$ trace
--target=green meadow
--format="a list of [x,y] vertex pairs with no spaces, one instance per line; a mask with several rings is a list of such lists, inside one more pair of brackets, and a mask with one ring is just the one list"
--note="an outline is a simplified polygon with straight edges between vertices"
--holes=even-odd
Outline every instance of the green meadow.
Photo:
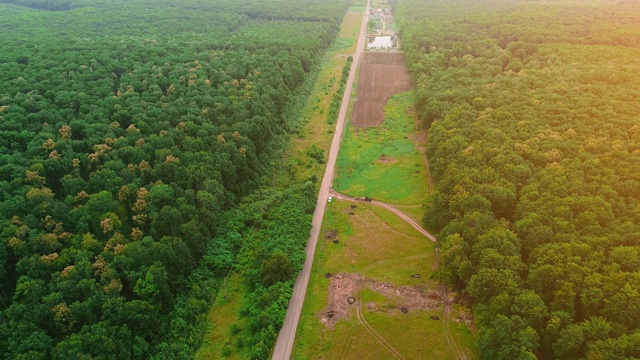
[[335,191],[354,196],[369,196],[377,200],[401,205],[414,204],[422,204],[425,196],[430,191],[427,180],[427,170],[422,154],[418,148],[421,144],[412,110],[412,95],[410,91],[392,96],[385,106],[385,119],[383,124],[374,128],[356,128],[349,124],[346,129],[337,162],[336,178],[334,184]]

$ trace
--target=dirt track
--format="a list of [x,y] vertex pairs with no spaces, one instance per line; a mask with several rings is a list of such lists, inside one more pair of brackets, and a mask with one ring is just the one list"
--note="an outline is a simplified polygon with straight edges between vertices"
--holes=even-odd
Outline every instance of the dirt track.
[[[428,232],[408,216],[389,204],[373,200],[368,203],[381,207],[382,207],[394,213],[408,223],[418,231],[433,242],[436,242],[436,238]],[[350,201],[355,202],[361,202],[361,200],[357,200],[356,198],[335,192],[332,189],[329,193],[337,199]]]
[[411,81],[409,73],[405,65],[405,61],[404,54],[400,52],[364,52],[362,62],[360,68],[357,93],[351,120],[352,124],[356,127],[367,127],[376,126],[382,124],[384,120],[384,107],[390,96],[411,89]]

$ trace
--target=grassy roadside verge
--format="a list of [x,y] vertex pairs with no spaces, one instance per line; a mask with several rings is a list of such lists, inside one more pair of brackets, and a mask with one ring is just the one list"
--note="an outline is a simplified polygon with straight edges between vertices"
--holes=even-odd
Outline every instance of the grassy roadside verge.
[[[341,74],[348,56],[354,53],[357,34],[363,14],[348,13],[344,19],[339,36],[323,59],[315,84],[302,113],[306,125],[299,130],[298,138],[292,140],[289,149],[283,156],[283,162],[271,188],[245,201],[243,212],[247,215],[244,221],[252,225],[256,232],[243,235],[246,244],[240,255],[232,276],[228,279],[226,291],[222,288],[208,314],[209,328],[195,359],[245,359],[264,356],[266,343],[276,337],[278,329],[276,325],[283,319],[281,299],[288,298],[286,294],[294,279],[288,280],[281,286],[266,279],[264,271],[250,268],[250,264],[261,263],[272,267],[277,258],[268,252],[278,251],[277,247],[296,247],[295,254],[304,254],[307,230],[299,230],[296,235],[285,235],[281,242],[269,242],[274,237],[281,236],[293,216],[302,216],[298,213],[291,214],[292,207],[299,207],[296,198],[306,201],[313,199],[324,171],[324,159],[329,149],[335,125],[331,125],[326,119],[332,99],[339,87]],[[276,264],[275,268],[289,274],[296,274],[304,259],[294,258],[282,266]],[[310,227],[310,219],[299,219],[303,226]],[[265,342],[251,343],[257,337]],[[264,246],[268,241],[269,249]]]
[[[326,120],[334,95],[338,91],[343,70],[349,56],[354,54],[357,36],[362,19],[362,13],[349,12],[345,15],[339,35],[325,56],[313,91],[303,111],[303,115],[306,125],[301,129],[297,138],[292,140],[292,144],[285,155],[283,165],[275,182],[275,186],[286,186],[291,183],[310,180],[312,181],[321,179],[325,168],[325,160],[328,154],[335,127],[334,123]],[[317,189],[320,185],[319,181],[315,183]]]
[[[217,311],[208,313],[208,321],[210,325],[210,330],[202,344],[200,350],[196,355],[196,359],[212,358],[214,355],[218,354],[229,359],[238,359],[249,356],[243,351],[233,351],[233,348],[240,349],[244,347],[243,340],[248,334],[243,333],[248,325],[248,319],[244,318],[236,318],[240,311],[244,288],[240,275],[234,274],[224,283],[217,296],[212,307]],[[219,316],[219,314],[234,314],[234,316]]]

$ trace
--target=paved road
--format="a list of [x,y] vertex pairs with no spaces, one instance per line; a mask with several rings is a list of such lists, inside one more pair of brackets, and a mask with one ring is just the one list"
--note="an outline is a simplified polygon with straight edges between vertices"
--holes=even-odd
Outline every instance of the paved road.
[[296,331],[304,300],[314,258],[317,243],[331,185],[333,181],[334,169],[346,120],[347,111],[360,55],[364,50],[366,39],[366,31],[367,17],[369,10],[369,3],[367,3],[357,42],[356,49],[350,71],[340,109],[335,131],[330,150],[326,168],[318,196],[316,207],[313,215],[311,232],[307,244],[307,256],[302,270],[297,277],[293,289],[293,293],[289,303],[283,326],[279,333],[272,357],[275,360],[286,360],[290,358],[294,342]]

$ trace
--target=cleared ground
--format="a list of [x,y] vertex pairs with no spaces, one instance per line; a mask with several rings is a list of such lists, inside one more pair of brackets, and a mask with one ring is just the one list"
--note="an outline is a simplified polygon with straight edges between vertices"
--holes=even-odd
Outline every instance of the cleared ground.
[[357,88],[357,95],[351,119],[352,126],[361,128],[375,126],[382,124],[384,120],[384,106],[391,95],[410,90],[411,88],[411,81],[409,73],[405,66],[405,61],[404,54],[399,52],[367,52],[363,54],[362,62],[360,66]]
[[[432,242],[422,236],[412,227],[390,212],[367,204],[355,204],[345,201],[331,202],[327,210],[321,234],[325,238],[318,243],[316,259],[309,284],[307,300],[303,309],[294,351],[294,359],[393,359],[394,355],[359,321],[357,310],[360,303],[360,313],[370,327],[405,359],[456,359],[447,342],[443,318],[442,288],[434,278],[437,274],[437,266]],[[451,318],[460,322],[450,323],[450,332],[465,349],[471,342],[470,332],[464,323],[465,313],[454,313]],[[430,316],[437,316],[439,320],[433,320]]]

